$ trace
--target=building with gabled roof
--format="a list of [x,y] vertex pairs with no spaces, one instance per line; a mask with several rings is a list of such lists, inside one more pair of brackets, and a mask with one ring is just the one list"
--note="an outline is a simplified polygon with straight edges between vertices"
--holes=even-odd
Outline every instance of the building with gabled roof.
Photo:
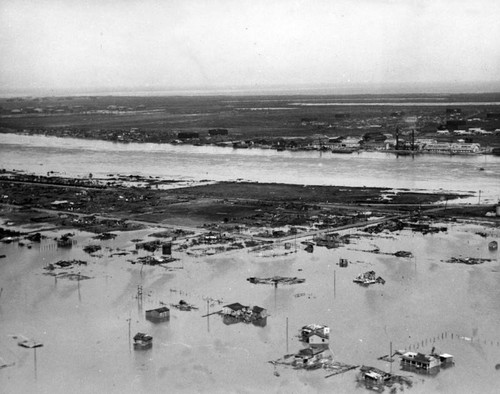
[[329,339],[330,328],[327,326],[315,324],[310,324],[301,328],[299,338],[302,341],[311,345],[321,345],[323,344],[328,345]]

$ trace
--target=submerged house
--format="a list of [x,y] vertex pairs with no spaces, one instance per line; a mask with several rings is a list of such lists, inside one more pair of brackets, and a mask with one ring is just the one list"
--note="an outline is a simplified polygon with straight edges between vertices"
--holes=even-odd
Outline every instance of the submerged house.
[[142,350],[151,348],[153,343],[153,337],[144,333],[143,333],[138,332],[133,338],[134,342],[134,349],[137,350]]
[[224,306],[221,313],[224,315],[229,315],[234,317],[238,317],[242,315],[243,311],[246,307],[239,303],[235,303]]
[[378,283],[385,284],[385,280],[381,277],[377,277],[375,272],[373,271],[368,271],[366,272],[358,275],[353,281],[354,282],[363,285],[368,285]]
[[318,365],[321,361],[328,358],[324,353],[326,349],[304,348],[306,349],[301,349],[298,353],[294,355],[294,360],[293,364],[298,367],[310,367],[314,365]]
[[313,346],[316,345],[328,345],[329,341],[329,337],[330,329],[328,326],[314,324],[310,324],[301,328],[299,336],[299,340]]
[[371,384],[376,384],[374,385],[382,384],[391,380],[392,379],[392,375],[384,372],[380,370],[374,368],[370,368],[365,371],[362,371],[362,378],[366,383]]
[[246,306],[239,303],[232,303],[234,304],[229,304],[223,307],[221,313],[223,316],[227,316],[239,319],[240,321],[249,322],[256,321],[267,317],[267,310],[261,307],[257,306]]
[[170,309],[165,306],[154,309],[145,311],[145,315],[146,319],[152,321],[164,321],[169,320],[170,314]]
[[402,366],[407,366],[412,367],[426,371],[429,371],[435,368],[443,366],[449,366],[454,364],[453,357],[452,355],[445,353],[439,355],[434,353],[427,355],[421,353],[411,352],[407,352],[401,355],[401,362]]

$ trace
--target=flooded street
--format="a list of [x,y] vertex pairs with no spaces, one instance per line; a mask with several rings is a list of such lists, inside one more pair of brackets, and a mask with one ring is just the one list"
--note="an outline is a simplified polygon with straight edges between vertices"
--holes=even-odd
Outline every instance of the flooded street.
[[[399,371],[399,363],[392,364],[393,372],[413,376],[414,386],[409,391],[416,393],[494,392],[500,386],[500,372],[494,368],[500,361],[500,266],[497,252],[488,251],[488,242],[499,237],[500,229],[475,225],[446,224],[449,232],[423,235],[406,230],[389,235],[354,238],[352,243],[337,249],[316,248],[311,255],[297,242],[297,252],[285,255],[284,245],[277,245],[274,257],[245,250],[196,259],[174,249],[173,256],[180,260],[170,264],[176,269],[134,265],[127,261],[131,256],[110,256],[115,248],[135,249],[132,238],[145,239],[154,229],[121,234],[114,240],[102,241],[101,257],[92,257],[82,251],[82,247],[95,242],[85,233],[77,233],[77,245],[70,249],[59,249],[50,238],[30,249],[15,244],[0,244],[0,254],[8,255],[0,263],[0,357],[15,364],[0,371],[2,390],[9,393],[43,392],[52,393],[83,392],[137,393],[166,392],[364,392],[364,388],[356,386],[355,371],[325,379],[325,371],[308,371],[279,368],[279,378],[269,361],[297,351],[303,346],[296,337],[299,328],[310,323],[326,324],[331,327],[330,346],[336,360],[357,365],[370,365],[389,371],[389,363],[376,359],[388,353],[391,341],[394,348],[430,352],[432,347],[455,356],[456,365],[432,377]],[[207,299],[219,299],[223,303],[209,302],[209,311],[213,312],[232,302],[263,306],[270,315],[264,328],[244,323],[225,325],[219,315],[202,318],[207,312]],[[74,258],[89,262],[75,270],[92,279],[76,281],[44,275],[44,266],[62,259]],[[181,299],[197,306],[198,310],[187,312],[171,308],[169,321],[155,324],[145,320],[144,311],[165,304],[177,303]],[[266,277],[276,275],[306,278],[303,284],[275,287],[250,283],[245,279],[251,276]],[[154,337],[153,349],[144,351],[132,351],[128,335],[146,331]],[[372,269],[387,282],[364,288],[352,282],[355,276]],[[10,336],[20,334],[41,341],[44,346],[35,350],[20,347]],[[494,259],[481,265],[448,264],[442,261],[457,256]],[[382,252],[411,251],[415,257],[405,258],[362,252],[377,246]],[[351,261],[347,268],[338,267],[339,257]],[[143,289],[142,301],[137,296],[138,285]],[[286,323],[288,318],[288,350]]]

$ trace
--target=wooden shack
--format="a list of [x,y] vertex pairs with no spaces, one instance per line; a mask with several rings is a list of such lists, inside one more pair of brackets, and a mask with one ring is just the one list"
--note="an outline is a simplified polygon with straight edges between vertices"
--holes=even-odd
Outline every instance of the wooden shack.
[[155,321],[164,321],[169,320],[170,314],[170,309],[165,306],[154,309],[148,310],[145,313],[146,320]]
[[134,350],[143,350],[151,348],[153,343],[153,337],[144,333],[143,333],[138,332],[133,338],[134,342]]

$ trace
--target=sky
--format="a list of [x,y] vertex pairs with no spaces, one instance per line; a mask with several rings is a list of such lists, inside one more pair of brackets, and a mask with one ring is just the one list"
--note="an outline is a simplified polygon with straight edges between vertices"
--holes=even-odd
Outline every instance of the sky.
[[500,0],[205,0],[0,0],[0,93],[15,91],[93,91],[206,89],[215,90],[244,88],[263,89],[267,87],[376,86],[433,86],[491,86],[500,86]]

